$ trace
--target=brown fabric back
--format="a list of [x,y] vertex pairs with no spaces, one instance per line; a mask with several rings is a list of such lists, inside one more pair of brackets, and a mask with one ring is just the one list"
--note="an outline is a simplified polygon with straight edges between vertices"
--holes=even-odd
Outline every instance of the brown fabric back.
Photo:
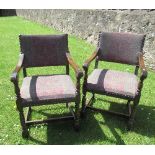
[[141,34],[123,33],[119,33],[111,32],[113,33],[107,32],[103,32],[99,34],[99,54],[98,56],[99,60],[121,63],[133,65],[137,65],[138,63],[138,53],[141,52],[142,52],[144,44],[145,37],[146,36]]
[[19,36],[20,42],[21,52],[24,53],[25,57],[24,58],[24,62],[23,66],[26,67],[32,67],[51,66],[59,66],[66,65],[68,64],[66,56],[66,52],[68,51],[68,35],[66,34],[62,34],[64,35],[21,35]]

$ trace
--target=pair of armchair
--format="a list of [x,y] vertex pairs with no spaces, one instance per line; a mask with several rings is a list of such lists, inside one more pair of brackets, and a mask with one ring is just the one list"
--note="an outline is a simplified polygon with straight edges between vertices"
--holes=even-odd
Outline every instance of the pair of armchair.
[[[90,104],[93,100],[96,94],[108,95],[121,98],[128,100],[129,111],[128,115],[113,113],[129,118],[129,126],[131,127],[133,123],[136,108],[139,102],[143,81],[147,77],[147,72],[144,63],[142,51],[145,37],[144,35],[131,34],[125,33],[101,33],[99,36],[99,42],[97,50],[93,54],[83,65],[84,73],[83,93],[82,104],[82,108],[80,111],[80,80],[83,76],[83,72],[73,60],[68,49],[68,34],[60,35],[21,35],[19,36],[21,51],[19,61],[11,76],[11,80],[14,85],[16,97],[16,105],[19,112],[20,121],[22,128],[22,135],[25,139],[29,136],[28,127],[33,124],[47,123],[51,121],[64,120],[74,120],[74,127],[78,132],[80,121],[80,112],[83,117],[87,109],[92,109],[100,112],[104,110],[90,106]],[[32,106],[38,106],[52,104],[56,104],[58,103],[65,103],[72,115],[56,118],[52,118],[44,120],[30,120],[32,110]],[[43,67],[46,66],[66,66],[66,73],[62,74],[27,76],[27,69],[31,67]],[[117,71],[102,69],[97,69],[98,63],[100,61],[107,61],[127,64],[136,65],[135,74]],[[69,75],[69,65],[74,69],[76,78],[76,86],[72,81]],[[88,68],[90,64],[96,58],[95,68],[91,75],[88,78]],[[22,86],[19,88],[18,74],[22,68],[23,72],[23,79]],[[92,93],[93,95],[90,101],[86,104],[86,93],[88,92]],[[75,106],[74,111],[68,104],[75,101]],[[137,78],[139,67],[142,72],[139,81]],[[23,109],[27,107],[27,112],[25,117]],[[129,102],[133,101],[133,107],[132,109]]]

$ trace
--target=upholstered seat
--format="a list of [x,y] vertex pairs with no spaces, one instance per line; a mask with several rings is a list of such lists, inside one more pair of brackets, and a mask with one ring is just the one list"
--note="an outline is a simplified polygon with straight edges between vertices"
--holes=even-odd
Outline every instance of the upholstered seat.
[[28,102],[32,102],[48,100],[65,100],[65,99],[69,101],[74,100],[76,96],[76,90],[75,86],[72,81],[69,75],[53,75],[49,76],[39,76],[25,77],[22,84],[21,91],[21,97],[23,100],[24,101]]
[[118,95],[127,96],[133,98],[136,96],[138,87],[138,80],[136,75],[126,72],[116,71],[112,70],[108,70],[104,69],[105,70],[99,69],[95,69],[88,78],[87,85],[87,89],[88,91],[92,91],[100,93],[109,93]]

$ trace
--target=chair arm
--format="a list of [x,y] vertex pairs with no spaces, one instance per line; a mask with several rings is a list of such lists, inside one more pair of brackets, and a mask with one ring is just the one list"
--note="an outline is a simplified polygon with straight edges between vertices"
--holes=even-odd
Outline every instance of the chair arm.
[[66,56],[69,63],[74,70],[76,74],[76,77],[79,79],[81,79],[82,75],[83,77],[83,72],[82,71],[74,61],[71,56],[70,53],[66,53]]
[[88,69],[89,66],[91,62],[95,59],[98,54],[99,48],[97,48],[95,52],[84,62],[83,67],[84,70]]
[[24,58],[24,54],[20,54],[18,63],[14,71],[12,72],[10,80],[12,81],[10,82],[14,82],[17,81],[17,76],[22,67],[23,62]]
[[147,72],[144,61],[143,54],[141,53],[140,52],[138,56],[139,62],[139,67],[141,71],[140,78],[142,80],[146,79],[147,77],[148,72]]

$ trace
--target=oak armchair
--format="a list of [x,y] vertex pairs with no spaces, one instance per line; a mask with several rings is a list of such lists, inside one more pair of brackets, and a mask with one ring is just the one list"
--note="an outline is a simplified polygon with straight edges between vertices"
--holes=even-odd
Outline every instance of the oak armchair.
[[[83,73],[77,65],[73,60],[69,52],[68,47],[68,37],[67,33],[62,35],[21,35],[19,36],[21,51],[19,61],[16,67],[11,76],[11,81],[14,85],[16,97],[16,105],[19,112],[20,121],[22,128],[22,134],[23,138],[27,138],[29,135],[28,129],[29,125],[44,123],[47,123],[51,121],[64,120],[74,120],[74,126],[77,131],[79,128],[79,118],[80,90],[80,80],[83,75]],[[66,103],[66,105],[69,109],[72,115],[56,118],[51,118],[44,120],[30,120],[31,110],[32,112],[32,106],[38,106],[52,104],[56,104],[59,103]],[[31,76],[27,76],[27,69],[33,67],[42,67],[46,66],[66,66],[66,74],[41,75]],[[69,65],[74,69],[76,77],[76,87],[74,84],[69,74]],[[22,68],[24,77],[22,83],[21,88],[18,83],[18,74]],[[75,111],[69,106],[69,102],[75,102]],[[26,116],[24,114],[23,109],[27,107],[28,109]]]
[[[140,98],[143,85],[143,81],[147,78],[147,71],[144,63],[143,54],[143,48],[145,37],[145,35],[138,34],[124,33],[113,33],[103,32],[99,34],[98,47],[94,53],[90,57],[83,65],[83,68],[85,73],[84,77],[83,90],[82,107],[81,116],[85,116],[86,109],[94,110],[100,112],[106,112],[127,118],[128,120],[128,129],[130,130],[133,126],[136,109],[139,103]],[[99,108],[95,108],[91,103],[95,100],[95,94],[98,94],[110,96],[127,100],[128,114],[120,113],[112,111],[107,111]],[[119,71],[104,69],[98,69],[98,64],[100,61],[104,61],[118,63],[126,64],[130,65],[135,66],[135,70],[133,74],[131,73]],[[95,66],[93,71],[88,77],[88,72],[89,66],[94,59],[95,61]],[[92,93],[92,97],[86,104],[86,93],[88,92]],[[138,76],[138,70],[140,70],[140,79]],[[130,105],[133,100],[133,106]]]

